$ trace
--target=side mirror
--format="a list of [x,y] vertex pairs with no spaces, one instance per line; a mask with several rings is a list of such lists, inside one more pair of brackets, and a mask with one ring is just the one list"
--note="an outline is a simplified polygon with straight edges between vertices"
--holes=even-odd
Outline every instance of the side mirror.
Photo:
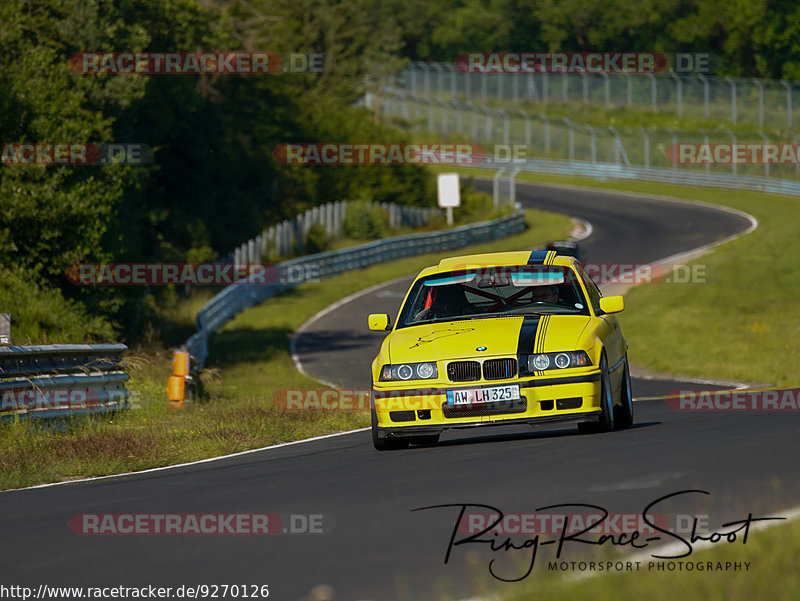
[[624,300],[622,296],[611,296],[607,297],[600,298],[600,308],[604,313],[611,314],[620,312],[624,310]]
[[390,320],[388,314],[370,314],[368,318],[368,326],[370,330],[377,331],[388,331],[390,328]]

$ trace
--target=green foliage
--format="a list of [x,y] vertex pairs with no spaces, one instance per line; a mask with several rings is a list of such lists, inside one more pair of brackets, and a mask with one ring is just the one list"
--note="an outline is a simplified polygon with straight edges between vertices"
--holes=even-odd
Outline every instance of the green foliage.
[[[135,339],[145,332],[159,302],[168,302],[171,291],[133,287],[75,286],[64,275],[71,265],[83,262],[193,262],[221,256],[274,223],[327,201],[366,197],[407,205],[433,206],[436,182],[418,165],[298,167],[279,164],[272,155],[277,144],[289,142],[408,142],[407,134],[379,123],[376,114],[355,106],[366,90],[379,91],[408,60],[432,59],[451,60],[460,52],[502,50],[702,51],[718,54],[721,74],[800,78],[800,8],[788,2],[749,0],[726,6],[706,0],[645,0],[633,10],[620,0],[594,1],[461,0],[448,4],[393,0],[377,3],[366,0],[172,0],[110,2],[103,0],[5,0],[0,3],[0,143],[145,143],[156,150],[152,166],[1,166],[0,171],[0,264],[13,266],[45,291],[49,286],[70,302],[70,310],[107,319],[124,339]],[[79,51],[264,51],[324,54],[323,73],[260,75],[81,75],[70,68],[69,58]],[[378,237],[386,231],[379,218],[362,215],[352,226],[360,237]],[[463,213],[488,211],[487,200],[465,194]]]
[[72,301],[66,300],[58,290],[53,288],[44,288],[32,281],[29,274],[20,269],[0,268],[0,311],[12,314],[12,343],[17,344],[75,343],[96,342],[115,342],[115,333],[109,323],[99,316],[89,316],[83,307]]
[[[0,129],[3,143],[138,142],[156,149],[153,166],[1,166],[0,171],[0,263],[21,268],[44,287],[53,286],[78,309],[110,319],[125,339],[138,339],[147,330],[156,306],[173,292],[161,288],[74,286],[64,276],[71,265],[84,262],[196,262],[224,255],[271,224],[324,202],[371,194],[380,200],[411,204],[433,201],[431,180],[420,167],[376,168],[357,166],[307,168],[277,164],[272,153],[277,144],[287,142],[404,142],[404,134],[373,124],[367,111],[351,106],[364,90],[366,74],[382,65],[396,69],[403,62],[391,57],[400,44],[400,30],[390,9],[369,10],[366,0],[348,4],[332,0],[323,3],[172,0],[110,3],[103,0],[4,0],[0,5]],[[324,53],[323,74],[252,76],[222,75],[83,75],[70,70],[69,57],[81,51],[263,51]]]
[[384,210],[378,206],[364,201],[360,201],[348,204],[345,215],[343,226],[345,235],[354,239],[365,240],[381,238],[387,235],[389,230],[388,219]]
[[394,0],[396,8],[408,16],[407,27],[403,33],[405,44],[403,55],[413,60],[438,60],[451,61],[462,52],[511,51],[552,52],[557,51],[588,52],[592,51],[691,52],[711,53],[718,58],[718,74],[731,76],[800,79],[800,7],[797,3],[778,0],[745,0],[729,3],[712,0],[642,0],[634,6],[623,0],[539,0],[533,3],[520,0],[458,0],[452,3],[435,4],[414,0],[410,3]]
[[471,191],[461,196],[461,206],[454,209],[454,220],[458,223],[467,223],[490,218],[494,209],[492,196],[485,193]]
[[489,220],[510,213],[511,207],[507,204],[503,207],[495,207],[493,196],[489,194],[476,191],[474,183],[471,177],[461,178],[461,188],[460,193],[461,205],[453,210],[454,222],[457,225]]
[[314,224],[309,229],[307,239],[304,250],[304,254],[312,254],[322,252],[330,249],[331,245],[331,242],[327,235],[325,227],[319,224]]

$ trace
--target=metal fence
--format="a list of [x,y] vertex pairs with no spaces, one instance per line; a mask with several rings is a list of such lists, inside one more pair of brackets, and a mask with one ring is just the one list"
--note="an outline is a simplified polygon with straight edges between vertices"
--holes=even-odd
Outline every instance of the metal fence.
[[[224,258],[221,262],[232,262],[238,265],[249,263],[254,264],[267,260],[303,254],[307,248],[311,227],[318,226],[324,234],[324,239],[329,241],[344,234],[344,225],[348,207],[352,207],[358,201],[336,201],[312,208],[290,220],[285,220],[268,228],[259,235],[237,247],[232,254]],[[367,203],[381,208],[386,214],[388,226],[393,229],[404,227],[419,227],[428,223],[434,218],[443,214],[440,209],[405,206],[392,203]]]
[[236,314],[268,298],[306,281],[334,276],[343,272],[405,257],[458,248],[477,243],[501,239],[520,232],[525,228],[523,212],[517,210],[514,214],[490,221],[434,232],[393,237],[342,250],[324,252],[288,260],[277,264],[270,284],[257,284],[246,281],[228,286],[203,306],[196,318],[197,331],[180,348],[189,352],[195,362],[194,369],[201,368],[208,357],[208,338]]
[[111,412],[129,408],[130,392],[124,387],[129,378],[121,365],[122,355],[127,348],[124,344],[101,344],[97,345],[53,345],[0,347],[0,421],[34,417],[60,417]]
[[647,168],[618,164],[597,162],[552,160],[538,159],[508,161],[498,156],[496,161],[486,163],[489,168],[507,171],[514,175],[522,172],[583,177],[602,181],[611,180],[641,180],[683,185],[713,187],[732,190],[737,189],[752,190],[789,196],[800,197],[800,181],[793,181],[775,178],[740,176],[735,177],[717,174],[695,173],[663,168]]
[[699,74],[653,73],[634,74],[628,73],[464,73],[451,63],[431,63],[417,62],[410,64],[399,79],[400,85],[414,96],[442,100],[521,105],[530,104],[577,103],[609,109],[623,108],[657,112],[674,112],[679,116],[690,115],[708,120],[725,120],[733,124],[749,124],[762,128],[793,128],[794,105],[799,102],[800,82],[722,77]]
[[483,145],[488,156],[507,154],[506,158],[542,159],[563,159],[593,163],[611,163],[648,169],[655,167],[708,174],[761,176],[773,178],[800,179],[800,160],[783,164],[749,164],[702,162],[681,162],[679,145],[749,145],[762,149],[768,144],[782,144],[796,156],[800,150],[798,136],[793,132],[768,135],[760,130],[735,133],[731,128],[724,131],[686,130],[651,128],[600,127],[573,121],[567,118],[555,119],[544,114],[477,104],[420,97],[394,88],[381,98],[369,97],[367,103],[380,102],[380,110],[385,117],[400,119],[410,128],[428,132],[437,132],[449,139]]

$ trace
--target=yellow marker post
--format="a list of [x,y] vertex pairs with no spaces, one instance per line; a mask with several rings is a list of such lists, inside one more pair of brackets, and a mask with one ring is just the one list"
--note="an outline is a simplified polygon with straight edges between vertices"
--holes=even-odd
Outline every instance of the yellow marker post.
[[183,403],[185,391],[185,379],[181,376],[171,376],[168,381],[167,391],[169,400],[171,404],[180,406]]
[[182,406],[185,396],[185,385],[186,379],[189,375],[189,353],[182,351],[176,351],[173,356],[172,366],[173,368],[173,374],[169,379],[167,387],[167,392],[170,403],[173,407],[178,407]]

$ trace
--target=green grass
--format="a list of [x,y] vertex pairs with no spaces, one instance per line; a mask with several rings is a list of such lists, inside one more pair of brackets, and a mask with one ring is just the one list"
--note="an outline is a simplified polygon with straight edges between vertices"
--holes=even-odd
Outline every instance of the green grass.
[[[754,232],[720,246],[692,263],[706,265],[710,280],[705,284],[662,284],[636,287],[626,293],[626,311],[619,315],[633,362],[662,373],[701,377],[716,377],[768,383],[787,388],[799,385],[795,366],[800,365],[800,297],[797,293],[800,270],[795,258],[800,250],[796,224],[800,199],[755,192],[705,189],[640,182],[597,181],[583,178],[521,174],[517,180],[651,194],[700,201],[741,209],[757,218],[760,226]],[[598,601],[645,598],[655,601],[702,599],[706,601],[748,601],[752,599],[794,600],[800,597],[800,577],[794,566],[800,547],[800,525],[796,522],[753,534],[746,546],[731,545],[696,553],[691,560],[751,562],[751,572],[663,572],[613,573],[577,581],[563,575],[538,572],[521,585],[498,587],[496,582],[482,580],[474,585],[476,593],[512,601],[535,599],[590,599]],[[465,174],[492,176],[492,170],[458,169]]]
[[[208,396],[205,402],[186,402],[181,409],[172,409],[166,399],[166,385],[170,372],[170,354],[157,344],[140,348],[127,355],[129,386],[138,409],[111,418],[74,420],[58,428],[55,424],[17,423],[0,428],[0,489],[5,489],[90,476],[104,475],[174,464],[368,425],[368,415],[356,412],[282,412],[272,408],[272,396],[275,391],[294,388],[321,388],[321,384],[294,371],[288,349],[288,335],[312,315],[345,295],[386,280],[414,273],[440,259],[439,255],[424,255],[353,271],[320,282],[305,284],[241,313],[211,339],[209,365],[202,376]],[[529,230],[508,239],[461,249],[458,253],[485,252],[541,246],[547,239],[565,236],[571,226],[568,217],[551,213],[528,211]],[[170,335],[177,336],[190,327],[197,310],[207,295],[208,290],[172,307]]]
[[[502,587],[501,598],[505,601],[527,601],[531,599],[551,599],[609,601],[644,599],[651,601],[697,600],[710,601],[749,601],[753,600],[790,601],[800,598],[800,573],[796,568],[796,559],[800,550],[800,524],[797,521],[750,534],[746,546],[739,543],[721,543],[712,549],[695,552],[682,561],[703,562],[739,562],[744,569],[744,562],[750,562],[749,571],[672,571],[648,570],[648,560],[643,561],[638,572],[616,572],[600,573],[590,578],[570,580],[570,576],[585,574],[580,572],[548,573],[544,559],[537,560],[537,571],[520,585]],[[489,584],[484,591],[498,590]],[[616,560],[626,560],[623,555]]]
[[[583,123],[602,128],[610,125],[620,127],[659,129],[672,128],[678,130],[695,130],[703,128],[709,131],[721,131],[731,127],[736,133],[755,133],[760,129],[770,136],[786,132],[786,111],[768,113],[764,128],[760,128],[757,123],[757,100],[751,106],[740,101],[737,107],[737,123],[733,124],[731,120],[729,95],[724,96],[725,100],[711,105],[708,119],[704,114],[702,105],[685,105],[682,115],[678,115],[676,104],[662,105],[655,111],[640,104],[630,108],[617,104],[607,108],[603,102],[566,102],[550,99],[547,103],[520,101],[515,103],[509,100],[501,102],[490,95],[484,103],[479,96],[471,98],[476,105],[509,110],[521,109],[533,116],[543,113],[548,119],[555,120],[569,118],[579,123]],[[447,93],[439,99],[449,102],[452,97]],[[419,114],[427,115],[426,108],[422,107]],[[471,117],[467,114],[465,123],[469,125]]]
[[[548,106],[545,115],[549,122],[549,131],[538,115],[545,110],[541,107],[524,106],[530,118],[530,147],[526,147],[526,120],[507,105],[509,121],[509,145],[519,146],[518,158],[569,159],[569,129],[564,119],[569,118],[574,125],[573,144],[573,159],[591,162],[591,134],[583,125],[589,125],[594,129],[596,148],[595,160],[599,162],[615,162],[614,138],[608,126],[616,129],[631,165],[670,168],[674,167],[667,153],[674,140],[668,128],[675,130],[677,143],[701,144],[706,141],[699,129],[704,129],[710,144],[729,144],[733,141],[727,130],[732,127],[738,144],[764,144],[758,128],[746,125],[732,126],[723,120],[678,119],[668,114],[613,109],[608,111],[583,107],[554,105]],[[510,150],[494,147],[504,140],[504,122],[501,116],[494,114],[491,121],[491,132],[487,131],[487,115],[482,112],[464,111],[461,120],[461,133],[457,133],[458,124],[455,109],[432,105],[433,131],[429,131],[428,106],[422,105],[415,114],[412,102],[406,102],[410,119],[392,117],[397,125],[412,129],[415,142],[451,142],[478,144],[490,154],[507,154]],[[723,164],[678,165],[682,171],[700,173],[731,174],[732,166]],[[791,179],[800,178],[798,165],[769,165],[769,176]],[[782,128],[764,128],[763,132],[771,143],[794,143],[791,133]],[[738,175],[766,176],[765,166],[740,164],[736,167]],[[646,152],[642,126],[648,131],[649,146]],[[445,122],[447,134],[442,133]]]
[[[62,432],[32,430],[24,423],[0,429],[0,488],[166,465],[366,425],[367,417],[361,414],[281,414],[269,408],[273,391],[289,388],[320,388],[319,384],[295,372],[286,346],[289,334],[316,312],[348,294],[378,282],[413,273],[438,260],[439,256],[422,256],[358,270],[315,284],[306,284],[240,314],[212,339],[209,367],[204,374],[209,400],[203,403],[188,403],[179,411],[169,409],[164,391],[169,371],[169,354],[157,348],[142,348],[129,357],[132,390],[141,409],[114,418],[74,424]],[[797,295],[798,268],[793,262],[800,248],[795,226],[798,200],[763,193],[707,190],[647,183],[599,182],[574,178],[524,175],[521,179],[549,183],[587,186],[700,200],[739,208],[757,217],[761,225],[755,232],[720,247],[699,260],[709,265],[714,279],[706,285],[648,285],[629,291],[621,318],[633,362],[663,373],[769,382],[781,386],[797,385],[796,365],[800,364],[800,300]],[[537,246],[547,239],[564,236],[569,228],[566,217],[540,212],[530,212],[531,229],[513,238],[459,251],[465,253]],[[173,324],[190,332],[194,315],[203,299],[202,295],[176,306]]]

